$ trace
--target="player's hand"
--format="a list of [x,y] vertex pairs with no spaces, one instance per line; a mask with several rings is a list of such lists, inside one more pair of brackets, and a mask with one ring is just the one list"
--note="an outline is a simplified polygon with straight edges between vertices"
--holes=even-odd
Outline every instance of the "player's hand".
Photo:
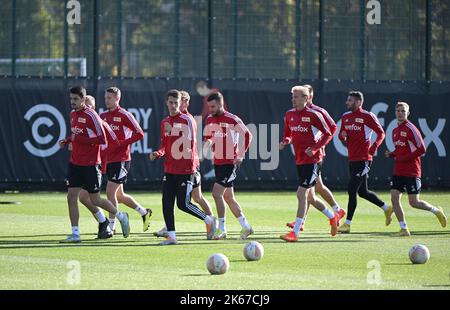
[[281,150],[282,150],[289,144],[285,142],[283,140],[281,143],[280,141],[279,148]]
[[386,150],[384,154],[386,158],[390,158],[392,153],[393,152],[391,152],[387,150]]
[[73,150],[73,146],[72,143],[69,143],[68,146],[68,150],[71,152]]
[[157,159],[157,152],[155,152],[157,151],[153,152],[149,155],[149,159],[152,161]]
[[66,140],[60,140],[58,143],[60,148],[64,148],[65,147],[67,143]]
[[308,147],[305,151],[306,154],[310,157],[312,157],[314,154],[313,149],[312,151],[311,147]]
[[342,131],[341,134],[341,138],[345,140],[347,139],[347,135],[346,131]]

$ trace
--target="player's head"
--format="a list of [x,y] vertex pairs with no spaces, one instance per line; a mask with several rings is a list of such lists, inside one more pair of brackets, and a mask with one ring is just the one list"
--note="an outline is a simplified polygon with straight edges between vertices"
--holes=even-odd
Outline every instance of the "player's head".
[[169,112],[170,115],[173,116],[179,113],[180,111],[181,98],[181,94],[178,90],[174,89],[167,91],[167,102],[166,102]]
[[110,87],[105,90],[105,104],[107,109],[110,110],[114,110],[118,107],[121,97],[121,92],[119,88],[115,87]]
[[362,92],[358,91],[350,91],[347,98],[346,103],[348,110],[352,111],[356,111],[359,107],[361,107],[364,101],[364,97]]
[[181,100],[180,109],[181,112],[187,112],[189,106],[190,100],[190,96],[188,92],[183,90],[180,91],[181,96]]
[[223,95],[219,92],[211,94],[207,98],[207,102],[210,114],[214,116],[217,116],[223,114],[224,110],[224,100]]
[[399,102],[396,104],[396,108],[395,112],[396,116],[398,122],[403,122],[407,120],[410,113],[409,106],[406,102]]
[[71,108],[77,110],[79,110],[85,107],[86,90],[84,87],[80,86],[77,86],[70,88],[70,100]]
[[94,97],[90,95],[86,95],[86,98],[85,103],[87,107],[92,109],[95,110],[96,106],[95,98]]
[[308,102],[309,96],[309,90],[307,87],[301,86],[294,86],[291,90],[293,107],[296,108],[300,109],[304,107],[305,107]]
[[308,84],[306,84],[302,86],[305,87],[309,90],[309,101],[311,104],[314,96],[314,91],[312,86]]

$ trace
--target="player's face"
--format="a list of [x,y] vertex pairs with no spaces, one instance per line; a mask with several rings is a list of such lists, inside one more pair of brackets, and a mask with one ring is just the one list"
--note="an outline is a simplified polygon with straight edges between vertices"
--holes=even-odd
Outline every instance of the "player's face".
[[189,99],[187,98],[182,98],[181,101],[180,107],[180,111],[185,112],[186,112],[189,106]]
[[404,106],[398,106],[396,109],[396,117],[398,122],[403,122],[407,120],[409,113],[408,109]]
[[218,116],[222,111],[222,105],[216,100],[211,100],[213,101],[208,101],[208,103],[209,113],[213,115],[214,116]]
[[180,112],[180,100],[181,99],[170,96],[169,96],[167,100],[167,105],[169,112],[170,115],[174,115]]
[[114,110],[118,106],[120,99],[114,94],[109,92],[105,92],[105,102],[106,108],[110,110]]
[[346,102],[347,109],[351,111],[355,111],[360,105],[360,103],[361,101],[356,98],[352,96],[348,96]]
[[294,108],[299,108],[304,107],[308,100],[308,94],[305,94],[299,91],[294,91],[292,94],[292,103]]
[[85,99],[76,94],[72,94],[71,92],[70,96],[70,100],[71,108],[75,110],[79,110],[84,107]]

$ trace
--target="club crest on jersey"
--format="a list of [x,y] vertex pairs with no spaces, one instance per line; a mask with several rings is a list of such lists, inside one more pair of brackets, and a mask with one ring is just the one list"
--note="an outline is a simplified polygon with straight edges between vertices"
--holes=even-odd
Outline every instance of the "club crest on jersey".
[[86,119],[81,117],[79,117],[78,120],[79,123],[86,123]]
[[401,130],[400,135],[403,137],[407,137],[407,133],[402,131]]
[[302,117],[302,121],[305,122],[311,122],[310,117]]
[[121,117],[114,117],[113,120],[115,122],[121,122]]
[[230,125],[227,123],[221,123],[223,122],[219,123],[219,126],[222,127],[226,128]]
[[355,118],[355,122],[360,123],[364,123],[364,120],[361,118]]

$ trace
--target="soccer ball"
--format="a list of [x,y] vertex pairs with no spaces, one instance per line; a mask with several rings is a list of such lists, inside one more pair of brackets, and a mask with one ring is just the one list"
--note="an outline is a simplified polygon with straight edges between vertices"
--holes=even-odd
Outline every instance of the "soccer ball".
[[415,264],[422,264],[426,263],[429,259],[430,257],[430,253],[427,247],[423,245],[417,244],[410,249],[409,253],[409,257],[412,263]]
[[229,268],[230,264],[228,259],[224,254],[218,253],[210,256],[209,257],[206,264],[208,270],[211,274],[215,275],[222,274],[226,273]]
[[251,241],[244,246],[243,253],[244,257],[249,261],[257,261],[261,259],[263,257],[264,253],[264,249],[262,245],[258,242],[254,241]]

